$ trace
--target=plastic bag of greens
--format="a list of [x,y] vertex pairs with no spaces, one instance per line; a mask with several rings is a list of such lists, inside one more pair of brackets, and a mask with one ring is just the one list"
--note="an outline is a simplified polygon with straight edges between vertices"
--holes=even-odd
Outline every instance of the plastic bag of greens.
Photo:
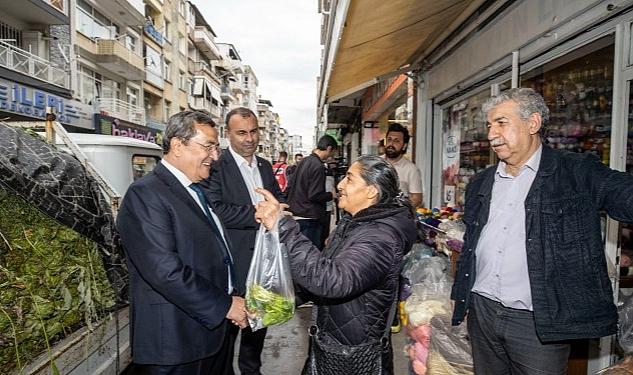
[[266,230],[262,224],[258,232],[253,255],[247,278],[246,304],[249,315],[249,324],[253,331],[266,327],[288,321],[293,317],[295,305],[295,295],[286,248],[284,244],[280,243],[278,232]]

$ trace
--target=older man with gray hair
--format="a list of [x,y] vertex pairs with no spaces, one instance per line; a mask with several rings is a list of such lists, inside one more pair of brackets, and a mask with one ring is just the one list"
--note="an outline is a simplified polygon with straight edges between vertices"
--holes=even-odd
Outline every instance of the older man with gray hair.
[[468,312],[468,329],[472,345],[476,374],[565,374],[570,348],[568,340],[602,337],[616,332],[618,318],[607,270],[601,231],[600,212],[606,212],[614,219],[624,222],[633,222],[633,176],[610,169],[591,154],[581,154],[555,150],[542,143],[540,134],[549,117],[549,111],[542,97],[532,89],[517,87],[490,99],[483,105],[488,127],[488,139],[500,162],[478,174],[467,187],[464,217],[466,232],[451,297],[455,302],[453,325],[461,324]]

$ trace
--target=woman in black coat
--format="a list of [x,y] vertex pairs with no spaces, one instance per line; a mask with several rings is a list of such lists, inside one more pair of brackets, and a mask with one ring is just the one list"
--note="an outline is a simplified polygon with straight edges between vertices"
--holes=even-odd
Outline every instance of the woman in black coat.
[[[283,216],[281,205],[265,190],[259,191],[266,196],[266,201],[258,204],[256,217],[271,231],[278,222],[280,240],[287,247],[293,280],[315,303],[318,309],[316,325],[319,333],[333,339],[342,345],[356,345],[379,341],[391,325],[388,318],[392,305],[396,302],[399,276],[403,255],[409,251],[417,235],[411,207],[399,191],[397,173],[390,164],[380,157],[364,156],[353,163],[345,177],[338,185],[339,197],[338,205],[347,213],[339,223],[328,244],[322,252],[300,233],[298,224],[294,220]],[[303,374],[311,374],[315,368],[319,374],[326,372],[338,360],[317,355],[312,347]],[[370,373],[392,374],[393,370],[393,357],[390,344],[388,349],[383,351],[381,368]],[[348,368],[345,374],[368,373],[366,368]]]

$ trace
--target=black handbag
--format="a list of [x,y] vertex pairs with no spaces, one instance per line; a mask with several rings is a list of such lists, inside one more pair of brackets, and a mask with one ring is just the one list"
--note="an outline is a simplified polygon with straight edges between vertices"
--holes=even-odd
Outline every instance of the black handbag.
[[389,313],[385,332],[380,339],[357,345],[346,345],[342,344],[328,332],[321,332],[316,325],[316,316],[317,306],[313,308],[314,324],[309,328],[310,340],[310,354],[301,375],[383,375],[383,354],[390,349],[390,332],[396,309],[397,296],[392,305]]

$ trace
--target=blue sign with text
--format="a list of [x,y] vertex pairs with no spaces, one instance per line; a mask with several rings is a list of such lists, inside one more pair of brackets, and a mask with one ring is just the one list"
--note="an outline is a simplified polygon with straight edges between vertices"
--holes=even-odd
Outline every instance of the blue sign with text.
[[58,121],[63,124],[71,125],[90,129],[94,127],[86,110],[91,107],[74,100],[66,99],[50,93],[13,82],[5,80],[0,80],[0,111],[9,112],[25,116],[44,119],[47,106],[53,107]]

